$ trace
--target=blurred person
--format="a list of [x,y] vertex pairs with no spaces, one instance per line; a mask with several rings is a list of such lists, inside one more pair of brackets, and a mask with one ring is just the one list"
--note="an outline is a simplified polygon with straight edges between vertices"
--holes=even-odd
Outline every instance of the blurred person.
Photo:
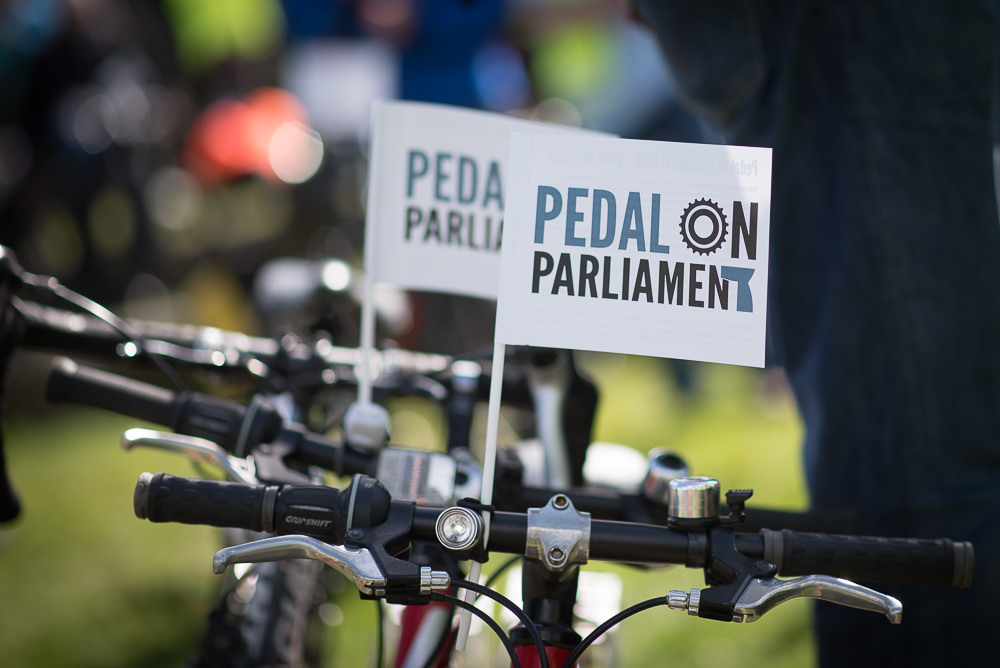
[[993,628],[993,605],[1000,596],[1000,444],[1000,290],[996,276],[1000,251],[996,177],[1000,38],[997,3],[979,0],[945,3],[916,0],[634,1],[634,10],[656,33],[687,105],[722,128],[729,143],[774,147],[768,318],[769,364],[785,367],[805,424],[804,460],[813,509],[855,514],[861,534],[944,537],[973,542],[977,557],[975,578],[969,590],[875,586],[903,601],[903,624],[892,628],[881,617],[829,604],[816,606],[819,655],[822,666],[908,666],[977,665],[1000,654],[1000,640]]
[[101,300],[119,300],[134,273],[163,264],[152,243],[142,188],[152,172],[169,162],[184,125],[187,106],[168,22],[155,2],[36,0],[17,0],[0,4],[0,83],[5,87],[0,106],[0,243],[13,247],[27,268],[57,275],[73,287]]
[[548,101],[560,100],[576,114],[576,123],[584,127],[629,138],[695,142],[717,141],[713,128],[677,103],[674,83],[663,59],[657,56],[658,47],[654,36],[623,14],[620,0],[509,0],[511,38],[522,50],[531,78],[533,99],[545,107]]
[[474,108],[497,109],[505,105],[509,108],[525,102],[524,73],[518,71],[516,56],[505,38],[506,4],[505,0],[347,0],[336,2],[325,0],[282,0],[286,23],[286,38],[291,43],[315,40],[346,39],[377,41],[391,48],[397,61],[398,77],[396,95],[399,99],[429,102]]

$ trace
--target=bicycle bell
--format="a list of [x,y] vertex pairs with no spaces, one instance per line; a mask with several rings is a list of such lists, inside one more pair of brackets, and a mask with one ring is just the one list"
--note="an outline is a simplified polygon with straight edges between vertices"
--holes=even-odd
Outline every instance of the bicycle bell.
[[693,527],[712,524],[718,521],[718,516],[720,493],[720,485],[717,480],[703,476],[686,476],[672,479],[668,485],[668,526]]
[[647,472],[642,483],[642,493],[647,500],[665,505],[669,505],[669,483],[673,479],[690,475],[689,469],[686,463],[679,455],[665,448],[655,448],[648,453]]

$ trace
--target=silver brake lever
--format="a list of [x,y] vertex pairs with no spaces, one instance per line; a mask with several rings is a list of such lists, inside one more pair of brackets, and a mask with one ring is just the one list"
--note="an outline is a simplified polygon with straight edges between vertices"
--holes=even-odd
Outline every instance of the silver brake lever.
[[132,428],[125,431],[121,439],[121,446],[127,450],[137,446],[143,446],[183,454],[196,463],[211,465],[220,468],[231,481],[254,485],[258,484],[252,462],[229,456],[220,446],[213,442],[203,438],[142,428]]
[[753,579],[737,601],[735,612],[744,615],[748,622],[754,621],[779,604],[791,599],[804,597],[815,598],[862,610],[883,613],[892,624],[900,624],[902,616],[902,605],[899,600],[869,588],[850,581],[825,575],[809,575],[789,580],[780,580],[773,578],[766,580]]
[[[377,597],[385,596],[387,583],[386,579],[370,551],[365,548],[353,548],[326,543],[315,538],[298,535],[287,535],[267,538],[240,545],[227,547],[218,551],[213,560],[213,571],[217,574],[224,573],[230,565],[238,563],[253,563],[302,558],[318,560],[336,570],[352,581],[361,593]],[[447,589],[450,584],[450,579],[446,572],[433,571],[428,567],[422,567],[420,573],[422,594]]]
[[[902,605],[899,600],[853,582],[825,575],[810,575],[788,580],[753,578],[738,599],[734,607],[734,621],[755,621],[779,604],[795,598],[815,598],[859,609],[882,613],[894,624],[900,624],[902,616]],[[668,600],[668,605],[671,609],[686,610],[692,615],[697,615],[701,591],[693,588],[690,593],[682,591],[671,591]]]

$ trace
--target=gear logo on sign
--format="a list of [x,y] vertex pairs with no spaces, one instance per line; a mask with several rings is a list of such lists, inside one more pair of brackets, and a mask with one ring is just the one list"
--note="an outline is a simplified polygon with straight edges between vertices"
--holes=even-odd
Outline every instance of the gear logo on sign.
[[681,216],[680,231],[684,242],[693,251],[702,255],[708,255],[719,249],[727,237],[728,225],[725,214],[716,203],[708,199],[698,199],[687,206]]

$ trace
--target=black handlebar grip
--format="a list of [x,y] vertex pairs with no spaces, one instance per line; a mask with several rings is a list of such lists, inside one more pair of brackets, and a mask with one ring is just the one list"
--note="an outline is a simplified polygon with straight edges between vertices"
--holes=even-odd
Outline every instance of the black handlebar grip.
[[247,406],[235,401],[194,393],[180,393],[95,368],[81,366],[67,358],[56,360],[50,373],[46,390],[46,398],[53,403],[72,402],[96,407],[168,427],[179,433],[208,439],[236,456],[245,456],[257,445],[273,440],[283,425],[282,417],[273,406],[263,401],[252,402]]
[[859,581],[942,586],[968,587],[971,583],[974,570],[974,550],[969,542],[954,542],[949,539],[892,538],[799,532],[786,529],[779,532],[765,529],[761,532],[764,537],[765,558],[775,563],[781,575],[791,576],[813,574],[823,574]]
[[278,487],[249,486],[245,484],[178,477],[163,473],[142,473],[135,489],[133,501],[135,515],[141,519],[147,519],[152,522],[168,522],[238,528],[254,531],[269,531],[274,529],[273,510]]
[[377,453],[352,447],[344,441],[336,441],[319,434],[313,433],[298,425],[288,425],[281,433],[278,442],[289,442],[292,446],[292,453],[289,458],[289,462],[311,466],[317,466],[341,476],[359,474],[374,475],[378,460]]
[[59,358],[53,364],[46,387],[46,399],[53,403],[77,403],[113,411],[127,416],[165,426],[170,426],[174,419],[176,394],[169,390],[97,369],[81,366],[68,358]]
[[134,514],[139,518],[155,522],[172,522],[238,528],[282,534],[306,534],[332,543],[343,544],[348,527],[356,527],[362,530],[378,526],[387,520],[392,497],[375,478],[357,476],[345,490],[319,485],[250,486],[241,483],[216,481],[179,477],[163,473],[143,473],[138,480],[133,497]]

